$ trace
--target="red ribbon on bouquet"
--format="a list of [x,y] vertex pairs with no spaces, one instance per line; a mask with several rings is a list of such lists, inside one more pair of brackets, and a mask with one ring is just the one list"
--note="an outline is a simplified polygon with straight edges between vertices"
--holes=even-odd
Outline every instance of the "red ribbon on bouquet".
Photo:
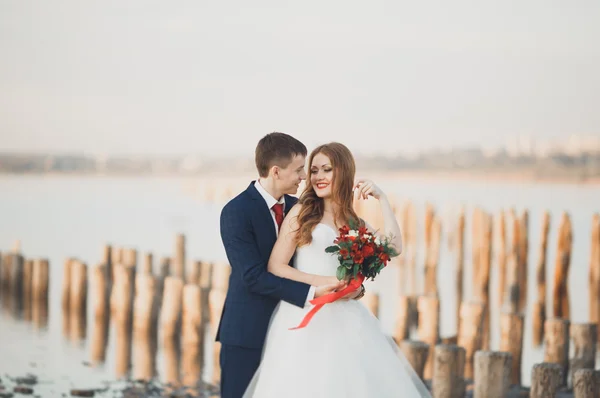
[[289,330],[295,330],[303,328],[308,325],[308,324],[315,314],[326,304],[334,302],[350,293],[356,291],[362,284],[365,278],[362,274],[358,274],[356,279],[352,279],[350,282],[343,290],[325,295],[310,301],[314,306],[305,316],[301,322],[297,327],[290,328]]

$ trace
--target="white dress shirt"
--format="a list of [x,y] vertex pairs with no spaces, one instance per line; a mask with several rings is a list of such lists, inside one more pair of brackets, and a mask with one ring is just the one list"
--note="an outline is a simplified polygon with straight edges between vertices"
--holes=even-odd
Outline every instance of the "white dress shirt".
[[[283,204],[283,210],[285,215],[285,196],[283,196],[278,200],[273,197],[270,193],[266,191],[264,187],[261,185],[259,180],[256,181],[254,185],[257,190],[265,201],[270,211],[273,221],[275,230],[278,237],[279,232],[274,210],[272,208],[276,203]],[[312,285],[309,290],[305,304],[305,306],[310,305],[310,301],[314,298],[316,288]]]

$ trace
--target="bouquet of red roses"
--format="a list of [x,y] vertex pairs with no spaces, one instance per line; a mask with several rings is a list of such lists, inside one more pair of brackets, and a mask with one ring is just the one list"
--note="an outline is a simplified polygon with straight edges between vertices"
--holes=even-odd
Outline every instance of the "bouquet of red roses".
[[312,318],[324,305],[335,301],[358,289],[366,278],[373,280],[386,265],[391,258],[400,255],[390,242],[392,237],[380,238],[369,232],[365,226],[359,226],[351,222],[350,225],[345,225],[339,229],[340,233],[331,246],[325,249],[326,253],[337,254],[339,263],[336,273],[337,278],[341,280],[345,279],[349,281],[348,285],[343,290],[322,296],[310,301],[314,306],[306,315],[300,325],[290,330],[300,329],[306,326]]
[[336,275],[339,280],[348,279],[357,279],[361,274],[364,278],[373,280],[386,265],[391,258],[400,255],[390,242],[391,238],[380,238],[369,232],[365,226],[357,226],[352,223],[348,226],[344,226],[338,230],[340,233],[334,242],[335,245],[327,247],[325,251],[328,253],[337,254],[340,265],[338,266]]

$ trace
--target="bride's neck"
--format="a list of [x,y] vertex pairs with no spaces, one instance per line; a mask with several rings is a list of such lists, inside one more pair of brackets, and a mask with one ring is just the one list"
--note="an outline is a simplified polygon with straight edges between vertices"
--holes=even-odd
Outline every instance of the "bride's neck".
[[337,206],[335,206],[331,199],[328,199],[328,198],[324,200],[324,211],[325,213],[329,213],[333,215],[338,209]]

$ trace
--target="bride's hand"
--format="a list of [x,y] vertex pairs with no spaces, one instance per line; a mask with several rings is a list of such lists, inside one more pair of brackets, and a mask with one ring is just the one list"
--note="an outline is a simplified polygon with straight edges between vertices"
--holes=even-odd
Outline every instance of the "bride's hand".
[[383,196],[384,196],[384,192],[371,180],[365,179],[358,179],[354,187],[355,191],[358,195],[358,199],[366,199],[371,196],[378,200]]

